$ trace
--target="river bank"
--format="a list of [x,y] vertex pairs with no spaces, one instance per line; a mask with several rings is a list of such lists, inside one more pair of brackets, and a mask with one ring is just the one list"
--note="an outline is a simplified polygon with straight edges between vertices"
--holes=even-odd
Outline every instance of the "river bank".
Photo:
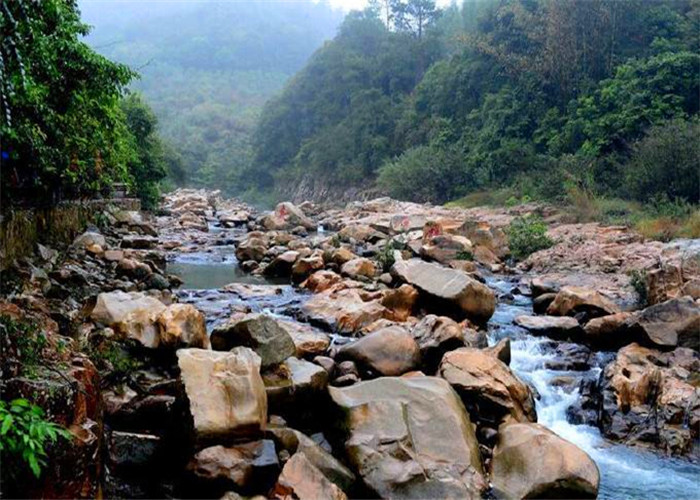
[[[697,490],[700,412],[698,339],[700,332],[698,241],[650,242],[622,227],[558,223],[558,214],[548,207],[525,205],[508,209],[452,209],[378,199],[326,210],[309,203],[279,205],[274,213],[263,213],[212,192],[182,190],[168,195],[157,218],[119,210],[105,226],[80,236],[62,256],[17,265],[19,288],[8,295],[1,311],[18,319],[33,317],[49,342],[71,339],[58,360],[42,362],[33,375],[3,368],[3,397],[30,396],[82,440],[73,439],[65,457],[52,455],[42,482],[30,480],[33,491],[65,496],[145,497],[262,495],[277,498],[549,496],[620,498],[694,497]],[[535,211],[544,217],[555,244],[517,265],[509,260],[506,229],[513,218]],[[642,276],[650,306],[641,310],[629,276]],[[68,383],[42,373],[41,366],[63,364]],[[53,384],[66,390],[35,390]]]

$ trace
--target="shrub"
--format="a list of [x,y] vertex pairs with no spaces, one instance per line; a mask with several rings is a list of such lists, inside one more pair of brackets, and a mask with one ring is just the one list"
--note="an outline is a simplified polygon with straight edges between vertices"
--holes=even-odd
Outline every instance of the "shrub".
[[395,263],[394,252],[397,248],[397,245],[392,241],[388,241],[376,255],[376,259],[384,272],[388,272]]
[[6,467],[15,464],[20,460],[29,467],[36,478],[40,477],[42,468],[46,465],[46,445],[57,441],[59,437],[69,439],[71,435],[68,431],[59,425],[45,419],[44,412],[41,408],[24,399],[16,399],[10,402],[0,401],[0,451],[3,456],[3,463]]
[[467,184],[466,176],[462,160],[455,148],[444,148],[431,145],[429,146],[419,146],[408,150],[397,158],[384,164],[379,171],[378,184],[393,197],[418,202],[431,202],[442,203],[457,197]]
[[509,246],[511,254],[516,260],[522,260],[534,252],[551,247],[554,243],[547,235],[547,225],[539,216],[533,215],[518,217],[513,220],[507,230],[507,234],[509,238]]
[[35,376],[38,367],[42,362],[45,347],[47,346],[47,341],[46,337],[39,327],[34,321],[26,320],[15,320],[8,316],[0,316],[0,333],[3,338],[3,344],[6,348],[3,353],[3,364],[14,362],[19,369],[19,373],[31,377]]
[[640,306],[645,307],[648,303],[647,276],[645,270],[633,270],[629,272],[630,281],[630,285],[633,287],[637,294],[637,301]]

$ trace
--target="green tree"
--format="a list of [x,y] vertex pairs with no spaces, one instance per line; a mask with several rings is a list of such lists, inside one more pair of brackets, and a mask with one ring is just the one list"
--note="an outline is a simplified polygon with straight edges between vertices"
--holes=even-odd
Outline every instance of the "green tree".
[[71,0],[47,0],[39,2],[26,0],[2,0],[0,11],[0,29],[2,36],[0,47],[0,90],[2,109],[0,132],[2,139],[2,169],[1,180],[5,208],[11,203],[44,201],[49,202],[65,197],[86,196],[127,177],[126,162],[130,155],[129,136],[118,102],[124,88],[135,74],[125,66],[114,63],[94,52],[81,39],[89,30],[81,21],[75,2]]
[[143,208],[149,210],[155,208],[159,199],[159,182],[167,176],[165,151],[163,144],[157,133],[157,119],[152,111],[138,94],[130,94],[120,102],[125,116],[128,129],[132,137],[135,154],[129,159],[128,168],[132,189],[141,200]]

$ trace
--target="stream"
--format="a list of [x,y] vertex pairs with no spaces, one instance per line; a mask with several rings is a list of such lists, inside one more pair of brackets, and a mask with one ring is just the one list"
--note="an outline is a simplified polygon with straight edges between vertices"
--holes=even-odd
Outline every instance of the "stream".
[[[489,323],[489,343],[494,344],[506,336],[511,338],[511,367],[517,375],[531,385],[539,396],[536,402],[538,422],[585,450],[597,464],[601,473],[599,499],[696,499],[700,497],[700,465],[627,446],[612,443],[604,439],[597,428],[586,425],[575,425],[567,421],[566,410],[580,399],[577,383],[586,378],[597,378],[606,362],[611,359],[611,354],[600,353],[595,356],[590,369],[583,371],[566,371],[547,369],[546,364],[557,361],[556,343],[547,338],[534,337],[512,323],[517,315],[532,314],[531,297],[509,293],[517,284],[505,277],[494,276],[487,279],[487,284],[500,295],[496,311]],[[232,246],[211,247],[210,252],[171,255],[168,271],[180,276],[184,283],[178,295],[182,302],[193,304],[205,313],[209,330],[233,311],[248,308],[254,312],[266,312],[275,316],[281,316],[299,306],[308,295],[283,282],[273,282],[244,273],[238,267]],[[231,282],[262,286],[259,294],[247,294],[243,297],[220,289]],[[576,383],[564,385],[555,383],[554,378],[571,377]]]

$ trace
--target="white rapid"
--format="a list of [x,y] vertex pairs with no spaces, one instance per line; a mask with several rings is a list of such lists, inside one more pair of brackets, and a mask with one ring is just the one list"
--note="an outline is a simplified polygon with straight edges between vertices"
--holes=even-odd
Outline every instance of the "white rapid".
[[[539,422],[586,451],[597,464],[601,474],[600,499],[700,499],[700,465],[627,446],[612,443],[604,439],[597,428],[585,425],[575,425],[567,421],[567,408],[576,404],[580,396],[578,389],[571,389],[555,384],[555,378],[572,377],[579,381],[585,378],[598,378],[606,356],[598,356],[598,365],[587,371],[557,371],[545,368],[546,363],[555,360],[557,356],[549,339],[533,337],[512,324],[516,315],[533,314],[530,298],[515,294],[509,304],[501,299],[490,325],[490,342],[494,343],[505,337],[511,337],[511,367],[519,376],[533,387],[539,395],[536,406]],[[498,277],[488,280],[488,284],[500,294],[508,294],[515,285],[511,282]]]

